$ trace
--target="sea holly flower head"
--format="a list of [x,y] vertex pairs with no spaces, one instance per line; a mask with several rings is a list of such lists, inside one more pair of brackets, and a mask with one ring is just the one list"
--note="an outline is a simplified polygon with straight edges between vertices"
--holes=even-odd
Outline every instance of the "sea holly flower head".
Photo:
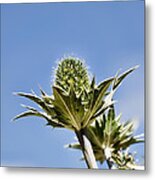
[[90,87],[90,82],[87,68],[83,61],[78,58],[74,57],[66,57],[68,58],[61,59],[58,64],[57,68],[55,70],[55,74],[54,85],[58,86],[59,87],[67,92],[69,92],[71,85],[73,89],[77,95],[81,93],[81,91],[88,90]]

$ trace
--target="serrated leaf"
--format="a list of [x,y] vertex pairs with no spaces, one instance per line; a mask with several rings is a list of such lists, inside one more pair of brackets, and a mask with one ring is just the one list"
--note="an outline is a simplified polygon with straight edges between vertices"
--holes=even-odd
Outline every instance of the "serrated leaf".
[[50,108],[49,110],[48,106],[46,106],[44,101],[42,99],[35,95],[26,93],[17,93],[18,96],[21,96],[29,99],[35,102],[36,104],[37,102],[37,106],[38,105],[44,110],[48,112],[50,112]]
[[101,106],[103,102],[103,98],[105,94],[105,93],[111,84],[113,80],[113,78],[109,78],[111,79],[106,80],[98,85],[97,89],[94,90],[93,95],[89,108],[87,112],[83,118],[82,123],[83,121],[83,127],[88,126],[86,125],[92,123],[92,120],[90,123],[90,120],[98,110]]
[[47,116],[44,112],[40,112],[36,110],[33,111],[32,108],[31,108],[28,106],[25,107],[31,109],[28,111],[26,111],[18,115],[13,119],[14,121],[20,118],[28,117],[29,116],[33,116],[40,117],[44,119],[48,122],[46,125],[51,125],[53,127],[63,127],[63,124],[59,124],[61,123],[54,121],[56,120],[52,120],[52,118],[49,118],[48,115]]
[[92,119],[96,118],[105,112],[110,106],[114,105],[115,101],[113,100],[112,99],[115,92],[116,91],[112,91],[105,97],[104,102],[101,108],[96,112],[92,118]]
[[55,87],[53,87],[53,92],[55,99],[53,103],[55,107],[57,110],[58,112],[59,110],[60,114],[63,114],[66,120],[67,118],[69,119],[71,124],[75,129],[79,130],[80,128],[80,124],[78,124],[78,122],[76,120],[75,115],[71,110],[69,106],[70,105],[69,98],[63,94],[63,93],[59,88]]

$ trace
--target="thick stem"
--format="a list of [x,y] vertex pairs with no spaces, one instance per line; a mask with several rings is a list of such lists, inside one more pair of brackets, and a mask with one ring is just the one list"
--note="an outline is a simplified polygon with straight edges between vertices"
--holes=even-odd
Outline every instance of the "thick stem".
[[75,132],[81,146],[84,157],[87,165],[89,169],[98,169],[97,165],[93,151],[92,147],[89,141],[82,131],[81,129],[81,131],[77,131]]

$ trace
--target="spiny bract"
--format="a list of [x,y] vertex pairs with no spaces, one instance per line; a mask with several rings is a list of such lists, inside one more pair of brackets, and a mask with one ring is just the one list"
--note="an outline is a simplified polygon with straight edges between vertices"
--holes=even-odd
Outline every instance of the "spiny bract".
[[69,58],[64,58],[64,59],[60,61],[56,69],[55,76],[55,82],[54,80],[55,85],[60,87],[67,92],[69,92],[71,86],[72,86],[76,94],[82,93],[80,92],[89,88],[89,83],[90,85],[87,69],[82,60],[79,59],[74,57],[67,57]]

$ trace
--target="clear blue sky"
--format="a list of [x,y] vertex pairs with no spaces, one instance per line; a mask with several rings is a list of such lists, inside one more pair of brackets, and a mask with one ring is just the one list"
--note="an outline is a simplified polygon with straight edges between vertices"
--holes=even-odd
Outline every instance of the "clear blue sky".
[[[122,85],[115,95],[115,99],[118,101],[116,105],[117,113],[123,112],[122,117],[124,121],[132,118],[139,119],[135,121],[137,125],[136,134],[144,133],[144,1],[131,1],[127,2],[118,2],[64,3],[25,4],[8,4],[1,5],[1,102],[1,130],[2,166],[9,166],[55,167],[76,168],[85,168],[86,166],[84,162],[79,161],[82,152],[65,149],[63,145],[74,142],[74,133],[68,130],[52,129],[49,127],[45,127],[45,121],[33,117],[22,119],[15,123],[10,122],[13,117],[24,110],[19,104],[34,105],[27,100],[12,95],[13,92],[23,91],[29,93],[32,88],[35,92],[39,93],[38,83],[47,93],[51,94],[52,67],[56,66],[56,60],[60,58],[64,55],[74,55],[85,59],[90,71],[96,76],[98,82],[110,76],[115,75],[116,71],[121,68],[123,71],[138,64],[141,66],[124,81]],[[140,156],[144,156],[143,145],[134,145],[132,149],[138,151]]]

